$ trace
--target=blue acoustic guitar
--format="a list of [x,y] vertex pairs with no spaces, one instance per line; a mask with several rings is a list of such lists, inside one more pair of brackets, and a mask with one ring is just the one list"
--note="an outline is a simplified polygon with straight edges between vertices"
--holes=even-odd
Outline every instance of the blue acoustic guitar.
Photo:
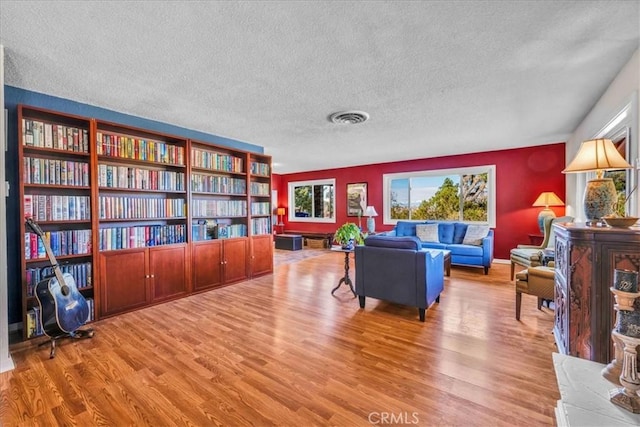
[[35,287],[35,295],[40,307],[40,319],[44,333],[52,339],[52,348],[51,359],[55,354],[55,339],[68,336],[73,337],[76,332],[87,320],[89,313],[89,307],[84,297],[78,290],[74,279],[70,274],[61,272],[56,259],[41,229],[31,218],[27,218],[26,225],[41,239],[55,275],[42,279]]

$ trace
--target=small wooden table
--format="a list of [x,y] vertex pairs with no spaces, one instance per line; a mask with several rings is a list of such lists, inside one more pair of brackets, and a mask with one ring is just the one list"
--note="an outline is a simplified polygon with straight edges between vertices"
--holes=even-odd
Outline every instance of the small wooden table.
[[343,283],[349,286],[350,289],[353,294],[354,298],[356,297],[356,293],[353,287],[352,281],[349,276],[349,254],[355,251],[352,249],[344,249],[340,247],[331,247],[331,251],[342,252],[345,254],[344,269],[344,277],[340,279],[338,285],[330,292],[333,296],[335,292]]
[[451,251],[449,250],[433,249],[422,249],[425,251],[440,252],[443,254],[444,268],[446,276],[448,277],[450,276],[451,266]]

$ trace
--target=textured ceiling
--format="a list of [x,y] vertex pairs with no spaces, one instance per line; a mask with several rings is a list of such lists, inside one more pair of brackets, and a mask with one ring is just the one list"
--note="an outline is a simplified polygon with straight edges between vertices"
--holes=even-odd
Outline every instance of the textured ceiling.
[[[275,172],[284,173],[553,143],[566,140],[638,47],[640,38],[640,1],[569,2],[565,1],[438,1],[426,2],[378,1],[311,1],[227,2],[139,1],[36,2],[0,0],[0,43],[5,46],[5,84],[264,146],[273,159]],[[365,110],[371,117],[367,123],[351,126],[331,124],[327,118],[333,112],[345,109]]]

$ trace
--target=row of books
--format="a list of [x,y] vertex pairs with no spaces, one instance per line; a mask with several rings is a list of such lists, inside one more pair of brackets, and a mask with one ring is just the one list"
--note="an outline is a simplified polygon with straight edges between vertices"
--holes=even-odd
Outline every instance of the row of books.
[[238,217],[247,216],[247,204],[246,200],[217,200],[193,199],[191,204],[193,216],[202,217],[218,217],[223,216]]
[[124,135],[99,131],[97,134],[97,154],[106,156],[139,160],[166,164],[179,165],[185,165],[184,151],[184,147],[159,141],[150,140]]
[[148,226],[114,227],[99,229],[99,250],[103,251],[133,248],[138,248],[156,246],[177,243],[182,243],[186,241],[186,231],[184,223],[177,225],[160,225]]
[[102,187],[111,188],[118,188],[148,190],[185,191],[185,173],[179,172],[147,169],[106,164],[100,164],[98,167],[98,185]]
[[[84,262],[86,263],[72,264],[67,264],[59,265],[59,268],[62,273],[68,273],[74,278],[77,289],[83,289],[92,286],[92,266],[91,262]],[[53,267],[47,266],[48,267],[30,268],[26,269],[26,276],[27,296],[34,296],[35,287],[39,282],[48,277],[54,275]]]
[[271,222],[270,218],[254,218],[251,220],[252,234],[254,235],[271,234]]
[[[89,254],[91,251],[91,230],[64,230],[62,231],[48,231],[44,232],[43,239],[48,242],[50,248],[54,256],[79,255]],[[35,233],[27,232],[24,237],[25,243],[25,259],[29,260],[38,259],[45,259],[47,256],[43,241]]]
[[251,162],[250,170],[252,175],[253,174],[267,176],[269,176],[270,171],[269,166],[270,165],[266,163],[256,162]]
[[195,148],[191,150],[192,156],[192,166],[207,169],[223,171],[229,172],[244,173],[244,159],[239,157],[234,156],[227,154],[215,152]]
[[[44,331],[42,326],[40,314],[40,306],[35,306],[27,311],[26,316],[26,322],[27,338],[31,338],[39,336],[44,335]],[[85,298],[89,309],[89,313],[86,322],[94,321],[95,317],[94,314],[95,306],[93,298]]]
[[88,163],[44,158],[28,157],[23,157],[23,183],[28,184],[45,184],[56,185],[79,186],[89,186],[89,167]]
[[251,195],[268,196],[270,195],[270,187],[269,183],[251,182],[250,187],[250,189]]
[[77,152],[88,153],[89,149],[89,137],[87,129],[80,129],[76,127],[71,127],[58,124],[22,118],[23,140],[23,145],[44,148],[48,148],[60,150]]
[[185,199],[145,198],[140,198],[109,196],[99,196],[99,219],[129,219],[152,218],[177,218],[186,216]]
[[251,214],[254,215],[269,215],[271,212],[270,206],[271,206],[270,202],[252,202],[251,205]]
[[230,194],[242,195],[246,194],[246,180],[241,178],[237,178],[222,176],[205,175],[197,174],[191,174],[191,190],[197,192],[204,192]]
[[218,224],[217,229],[217,234],[219,239],[241,237],[247,236],[247,226],[244,224],[231,224],[227,225],[223,224]]
[[90,196],[52,195],[25,194],[23,199],[24,213],[25,217],[30,217],[36,221],[57,221],[90,220]]

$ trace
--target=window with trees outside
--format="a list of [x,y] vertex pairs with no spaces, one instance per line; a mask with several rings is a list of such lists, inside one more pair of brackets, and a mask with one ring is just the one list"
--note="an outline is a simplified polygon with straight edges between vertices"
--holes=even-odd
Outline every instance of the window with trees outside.
[[289,202],[289,206],[288,221],[293,222],[328,222],[335,223],[335,179],[327,179],[323,180],[318,180],[298,182],[290,182],[288,186]]
[[495,165],[488,165],[475,167],[390,174],[383,175],[384,199],[384,224],[394,224],[400,220],[437,220],[458,221],[487,224],[491,227],[495,227]]

